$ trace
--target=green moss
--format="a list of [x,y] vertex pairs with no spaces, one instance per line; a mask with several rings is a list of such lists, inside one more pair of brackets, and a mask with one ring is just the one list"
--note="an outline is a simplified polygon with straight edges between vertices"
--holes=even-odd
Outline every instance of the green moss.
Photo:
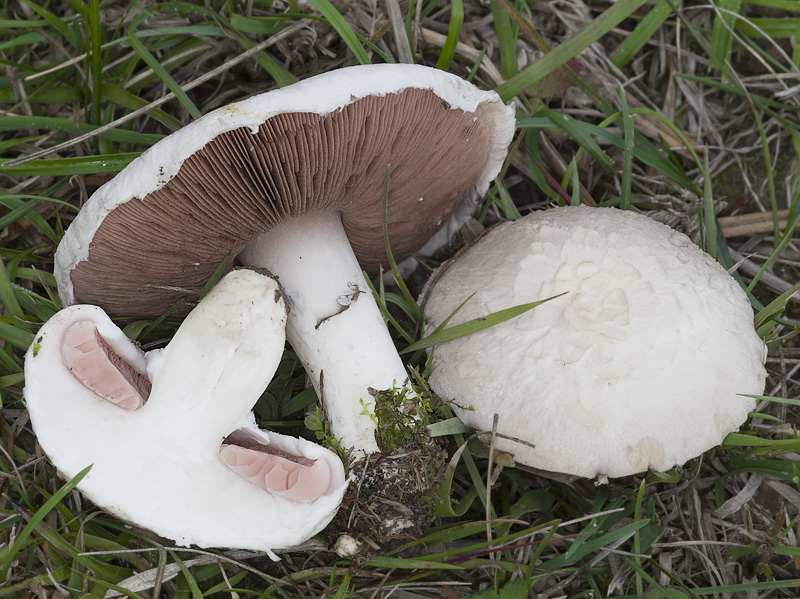
[[427,436],[426,427],[430,424],[432,415],[442,402],[429,392],[420,389],[400,388],[393,387],[392,389],[377,391],[371,390],[375,403],[374,417],[383,451],[390,452],[397,448],[411,445],[422,436]]

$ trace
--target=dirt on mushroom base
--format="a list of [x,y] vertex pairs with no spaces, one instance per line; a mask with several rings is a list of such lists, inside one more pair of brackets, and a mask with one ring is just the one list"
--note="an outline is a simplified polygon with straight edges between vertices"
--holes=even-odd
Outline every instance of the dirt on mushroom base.
[[407,388],[378,391],[369,389],[375,400],[376,437],[381,450],[353,463],[351,467],[352,483],[342,502],[340,511],[325,531],[336,551],[345,557],[365,560],[377,553],[384,553],[424,536],[435,520],[436,492],[443,476],[446,452],[441,443],[430,435],[427,427],[442,404],[441,400],[429,391],[414,387],[413,392]]

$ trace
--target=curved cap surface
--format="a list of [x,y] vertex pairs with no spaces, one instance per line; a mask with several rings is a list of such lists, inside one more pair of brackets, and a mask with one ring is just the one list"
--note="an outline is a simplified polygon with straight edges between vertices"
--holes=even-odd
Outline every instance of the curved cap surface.
[[742,394],[762,394],[765,381],[765,346],[753,327],[753,312],[744,291],[724,269],[684,235],[641,215],[609,208],[568,207],[543,211],[497,226],[443,267],[426,292],[424,312],[430,328],[440,325],[466,298],[471,298],[447,325],[452,326],[517,305],[561,295],[515,318],[470,335],[439,344],[433,349],[432,389],[453,403],[454,412],[467,424],[481,431],[492,431],[493,414],[499,414],[497,448],[514,454],[518,462],[545,470],[585,476],[625,476],[649,469],[664,470],[681,464],[715,446],[744,422],[756,401]]

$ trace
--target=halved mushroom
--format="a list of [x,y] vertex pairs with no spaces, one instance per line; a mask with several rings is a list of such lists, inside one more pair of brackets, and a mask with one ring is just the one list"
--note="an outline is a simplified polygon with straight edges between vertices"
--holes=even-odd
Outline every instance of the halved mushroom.
[[63,303],[94,303],[117,315],[160,314],[179,299],[191,300],[227,255],[237,256],[244,265],[267,268],[279,278],[291,306],[286,334],[325,405],[332,431],[345,447],[364,453],[377,452],[373,417],[358,400],[372,404],[368,389],[389,389],[406,381],[407,373],[363,277],[363,268],[375,275],[381,265],[387,269],[383,230],[383,196],[387,167],[391,166],[386,220],[394,256],[400,260],[446,239],[468,216],[499,171],[515,128],[514,113],[494,92],[482,91],[452,74],[422,66],[380,64],[337,70],[218,109],[157,143],[92,196],[68,230],[56,254],[56,275]]
[[167,347],[143,354],[98,306],[74,305],[59,312],[42,327],[25,358],[25,397],[38,441],[63,476],[71,478],[87,466],[93,467],[77,487],[94,503],[124,519],[183,545],[230,547],[268,551],[296,546],[320,531],[334,516],[346,487],[343,464],[336,454],[311,442],[258,429],[251,409],[271,378],[283,352],[286,307],[276,281],[254,271],[241,269],[228,273],[188,315]]
[[469,298],[448,324],[454,325],[517,305],[564,294],[513,319],[434,347],[431,387],[452,403],[462,421],[481,431],[491,431],[494,414],[499,414],[497,448],[514,454],[516,461],[540,469],[589,477],[619,477],[650,469],[663,470],[684,462],[719,444],[725,436],[740,426],[756,402],[747,396],[764,392],[766,346],[755,332],[751,306],[743,290],[720,265],[682,234],[639,214],[608,208],[567,207],[543,211],[496,226],[441,268],[423,293],[424,312],[431,328],[440,324]]

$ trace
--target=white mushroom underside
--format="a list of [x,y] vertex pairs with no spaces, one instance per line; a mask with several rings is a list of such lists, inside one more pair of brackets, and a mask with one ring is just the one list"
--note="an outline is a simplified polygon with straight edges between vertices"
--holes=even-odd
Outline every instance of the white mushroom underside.
[[[276,281],[252,271],[239,270],[229,273],[186,318],[167,348],[143,354],[97,306],[75,305],[60,311],[43,326],[25,359],[25,396],[35,433],[43,449],[62,474],[69,479],[91,464],[92,468],[78,486],[94,503],[129,521],[185,546],[230,547],[269,551],[298,545],[322,529],[334,515],[347,485],[339,456],[315,443],[258,429],[250,409],[270,380],[283,352],[285,309]],[[135,379],[144,377],[152,381],[152,391],[139,402],[113,402],[119,392],[129,397],[147,392]]]
[[[431,328],[436,326],[475,290],[480,289],[448,326],[516,305],[567,293],[508,322],[436,347],[431,384],[438,393],[467,409],[455,409],[461,419],[480,430],[490,430],[494,412],[499,414],[499,433],[534,443],[534,447],[498,438],[497,448],[514,453],[518,461],[538,468],[590,477],[597,475],[622,476],[649,469],[665,470],[719,444],[726,434],[739,428],[755,402],[739,394],[761,394],[765,379],[765,346],[752,327],[753,314],[747,298],[732,277],[683,235],[639,215],[608,209],[567,208],[552,210],[495,228],[458,260],[435,285],[425,311]],[[479,248],[493,247],[492,258],[479,256]],[[497,282],[498,271],[508,272],[505,283]],[[472,283],[462,283],[461,275],[471,277]]]

